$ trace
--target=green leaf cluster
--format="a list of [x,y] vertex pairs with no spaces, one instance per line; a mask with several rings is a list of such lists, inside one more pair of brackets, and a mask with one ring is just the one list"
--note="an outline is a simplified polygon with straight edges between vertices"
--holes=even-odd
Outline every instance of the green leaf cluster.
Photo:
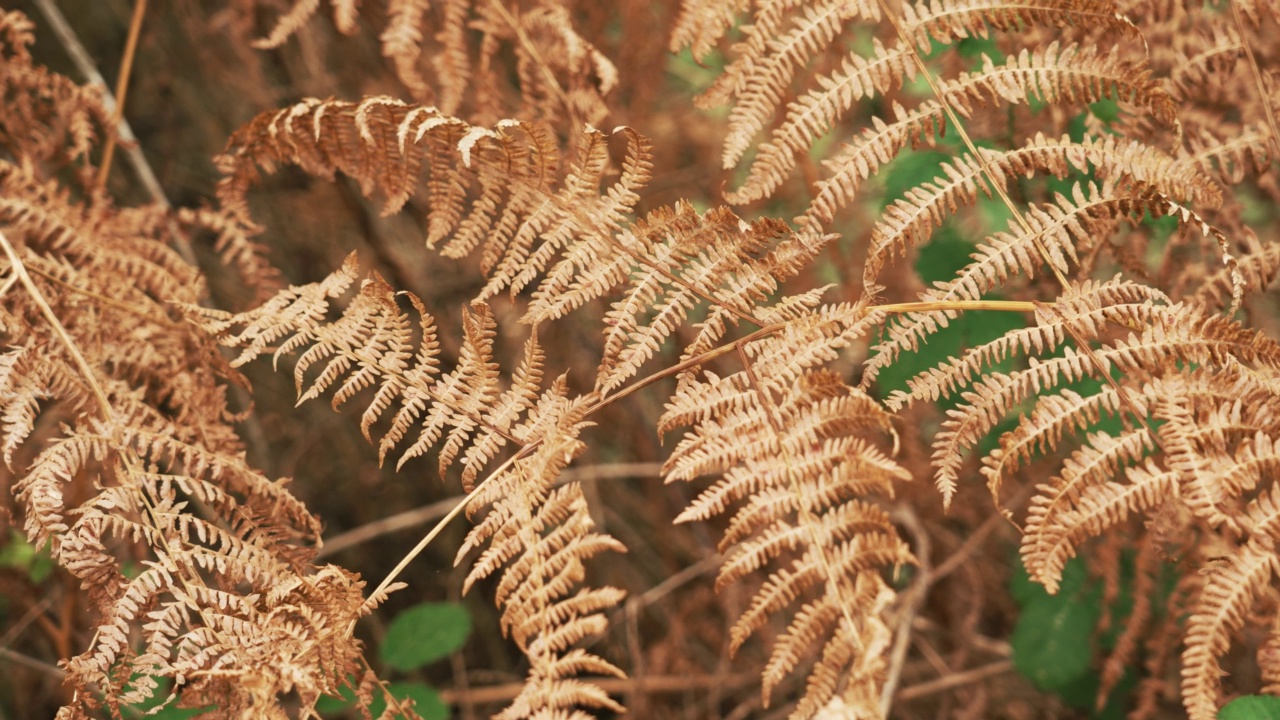
[[[386,668],[406,673],[417,671],[434,662],[447,657],[462,648],[471,632],[471,618],[464,607],[455,603],[425,602],[414,606],[398,614],[388,627],[386,636],[379,648],[379,657]],[[448,720],[449,709],[436,690],[420,680],[388,682],[387,693],[396,700],[412,700],[415,712],[425,720]],[[323,698],[316,709],[328,717],[338,717],[356,702],[351,680],[339,698]],[[386,698],[376,693],[368,711],[377,718],[386,708]]]

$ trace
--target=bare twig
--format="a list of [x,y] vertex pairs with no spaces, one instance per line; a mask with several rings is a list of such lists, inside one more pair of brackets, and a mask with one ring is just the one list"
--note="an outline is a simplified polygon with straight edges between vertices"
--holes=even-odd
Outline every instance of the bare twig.
[[[135,0],[134,9],[117,79],[115,96],[117,101],[111,118],[116,125],[123,117],[133,62],[136,55],[137,44],[141,29],[142,22],[146,12],[147,0]],[[117,139],[117,134],[107,136],[97,180],[97,187],[100,191],[105,188],[110,171]]]
[[[579,679],[603,690],[613,696],[633,692],[664,693],[674,693],[712,688],[721,685],[738,687],[759,682],[755,673],[741,673],[729,676],[713,675],[673,675],[649,676],[642,679],[628,679],[584,677]],[[517,697],[524,688],[524,683],[511,683],[502,685],[470,689],[467,694],[472,702],[485,703],[507,702]],[[439,692],[444,703],[455,704],[460,700],[454,691],[446,689]]]
[[[327,539],[316,557],[320,559],[391,533],[412,528],[444,517],[466,498],[462,495],[458,495],[374,521]],[[599,479],[611,479],[635,477],[657,477],[662,465],[655,463],[620,463],[616,464],[589,466],[569,469],[563,472],[557,482],[558,485],[590,478]]]
[[[122,142],[124,156],[153,202],[167,208],[172,206],[152,168],[138,145],[137,140],[126,118],[118,110],[117,102],[106,81],[76,33],[53,0],[33,0],[75,66],[88,83],[101,89],[104,108],[118,120],[114,129]],[[174,232],[173,241],[176,249],[189,264],[196,265],[196,257],[192,247],[184,236]]]
[[944,691],[1012,671],[1014,667],[1012,660],[1001,660],[992,663],[905,688],[898,692],[896,697],[897,701],[907,701]]
[[57,666],[0,646],[0,659],[36,670],[60,681],[65,677],[64,671]]
[[916,576],[908,590],[902,594],[903,602],[897,625],[895,641],[890,655],[888,672],[881,692],[880,710],[881,716],[887,717],[894,701],[897,688],[910,644],[913,621],[918,613],[932,583],[929,557],[931,548],[928,533],[916,513],[908,505],[900,504],[891,511],[890,520],[904,527],[913,540],[915,555],[919,563],[915,570]]

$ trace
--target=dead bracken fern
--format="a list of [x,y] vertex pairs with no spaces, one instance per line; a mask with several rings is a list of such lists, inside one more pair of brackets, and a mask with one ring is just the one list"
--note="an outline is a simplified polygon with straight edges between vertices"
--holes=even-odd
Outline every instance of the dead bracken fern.
[[0,161],[0,232],[6,291],[0,315],[6,345],[0,357],[0,440],[28,540],[48,547],[53,559],[75,577],[99,621],[89,646],[64,664],[71,692],[59,718],[90,717],[98,707],[117,717],[123,706],[153,697],[164,679],[181,682],[183,703],[223,707],[231,715],[286,717],[279,698],[292,693],[308,704],[337,691],[348,674],[361,673],[361,647],[350,627],[376,604],[364,598],[358,577],[333,565],[312,565],[320,523],[285,487],[247,466],[226,397],[229,384],[240,382],[205,335],[187,324],[171,303],[199,301],[202,279],[169,247],[179,226],[160,207],[118,208],[104,194],[82,187],[65,187],[56,178],[61,162],[84,161],[104,126],[92,124],[107,116],[90,93],[30,64],[31,25],[17,12],[0,16],[6,45],[5,98],[14,98],[14,112],[5,116],[3,140],[14,155]]
[[[157,695],[225,717],[308,717],[319,699],[352,684],[365,714],[382,687],[353,631],[453,515],[473,523],[457,551],[462,590],[492,594],[501,631],[519,649],[525,680],[497,718],[589,718],[624,712],[626,666],[606,639],[625,589],[594,574],[623,545],[567,469],[607,440],[596,424],[643,391],[669,391],[649,417],[656,437],[676,435],[661,470],[666,483],[699,483],[675,523],[706,523],[721,533],[718,591],[747,586],[741,603],[728,602],[727,653],[743,656],[759,635],[762,700],[798,719],[888,717],[914,651],[928,667],[947,667],[932,643],[910,641],[940,625],[924,598],[976,545],[937,565],[929,543],[957,535],[942,513],[1013,533],[1027,574],[1051,593],[1064,589],[1069,560],[1081,555],[1112,600],[1126,582],[1134,600],[1098,661],[1099,707],[1140,663],[1131,716],[1153,717],[1174,700],[1195,720],[1209,720],[1232,694],[1280,688],[1280,426],[1280,345],[1262,329],[1260,294],[1280,269],[1275,229],[1251,220],[1277,201],[1276,4],[1225,7],[1103,0],[815,0],[619,3],[618,13],[555,0],[390,2],[375,10],[333,0],[333,25],[345,36],[371,32],[404,94],[303,100],[255,114],[217,156],[216,209],[123,208],[93,184],[95,144],[112,122],[93,94],[33,63],[31,22],[16,12],[1,16],[0,234],[0,443],[24,537],[47,548],[93,606],[92,638],[64,663],[70,692],[60,717],[125,716],[125,707]],[[354,572],[313,563],[321,523],[286,487],[249,467],[227,396],[258,358],[291,359],[299,402],[328,395],[334,408],[356,407],[360,432],[399,473],[428,458],[467,495],[372,592]],[[410,214],[423,234],[415,243],[481,275],[460,312],[445,312],[375,268],[391,255],[350,252],[337,270],[283,289],[257,238],[274,236],[250,211],[284,165],[335,183],[350,181],[386,215]],[[632,69],[607,57],[647,32],[617,18],[666,22],[686,76],[706,79],[699,106],[726,106],[717,170],[731,170],[724,199],[793,218],[758,217],[697,198],[652,200],[673,170],[671,118],[626,105]],[[189,236],[215,237],[214,250],[263,301],[242,313],[212,308],[202,276],[168,246]],[[308,41],[320,0],[297,0],[280,12],[256,45],[278,53]],[[1222,680],[1233,643],[1255,653],[1263,688]],[[1012,326],[976,334],[966,313],[984,308],[1019,313]],[[952,253],[958,261],[922,284],[926,261]],[[954,638],[973,638],[983,620],[975,610]],[[392,701],[383,717],[413,717],[413,708]]]

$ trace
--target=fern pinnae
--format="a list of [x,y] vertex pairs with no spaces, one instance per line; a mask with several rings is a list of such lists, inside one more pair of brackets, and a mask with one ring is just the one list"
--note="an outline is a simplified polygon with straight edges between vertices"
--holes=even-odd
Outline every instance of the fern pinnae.
[[[492,348],[496,325],[487,306],[476,302],[463,317],[464,340],[456,368],[440,374],[434,333],[426,330],[411,363],[406,331],[409,321],[396,302],[397,294],[376,275],[367,280],[336,321],[305,315],[286,328],[269,328],[277,336],[292,333],[284,345],[293,350],[306,345],[303,366],[329,358],[318,378],[305,385],[304,395],[317,395],[336,385],[343,400],[356,389],[381,384],[365,420],[391,414],[391,404],[397,404],[389,431],[379,442],[383,454],[416,427],[417,438],[399,453],[399,465],[438,446],[442,473],[461,458],[464,488],[475,490],[466,510],[473,514],[488,506],[489,516],[473,528],[461,551],[485,547],[465,584],[500,572],[498,600],[503,609],[503,626],[532,661],[530,682],[507,714],[541,710],[565,712],[580,706],[619,708],[604,692],[570,677],[579,669],[621,672],[595,655],[569,650],[569,646],[604,628],[603,610],[618,602],[620,592],[611,588],[577,589],[585,577],[583,561],[599,552],[624,549],[616,540],[594,531],[579,489],[575,484],[552,490],[553,479],[585,446],[577,438],[590,397],[570,401],[563,378],[541,390],[543,356],[535,334],[525,343],[524,358],[505,390],[501,388]],[[253,346],[258,338],[240,328],[261,321],[261,308],[224,321],[221,331],[227,343]],[[519,448],[477,485],[479,474],[510,443]],[[405,294],[429,328],[431,320],[415,297]],[[306,287],[285,292],[288,299],[309,293]],[[335,275],[349,275],[355,264],[353,258]]]
[[1037,313],[1036,325],[1011,331],[990,342],[966,350],[963,355],[926,370],[907,381],[908,391],[895,391],[885,401],[887,406],[896,410],[920,400],[936,400],[940,397],[953,395],[987,367],[991,367],[1019,353],[1038,356],[1053,352],[1074,332],[1085,337],[1098,337],[1106,323],[1113,323],[1132,328],[1144,327],[1160,313],[1153,303],[1168,300],[1163,294],[1148,286],[1122,280],[1118,277],[1106,283],[1090,282],[1070,287],[1049,311]]
[[768,54],[745,78],[730,115],[723,153],[723,168],[729,169],[735,166],[781,103],[796,69],[807,59],[826,49],[841,33],[844,22],[858,15],[860,11],[859,3],[842,0],[819,0],[815,4],[806,3],[792,16],[793,24],[787,31],[767,41]]
[[[681,518],[704,517],[727,510],[727,504],[741,497],[746,505],[736,513],[723,542],[733,550],[717,584],[732,582],[782,553],[798,558],[773,572],[733,628],[733,648],[739,646],[772,615],[788,608],[807,590],[820,593],[821,611],[802,608],[795,622],[796,639],[780,639],[765,677],[767,698],[776,679],[790,667],[794,642],[808,643],[815,633],[814,621],[831,627],[822,657],[809,674],[809,686],[797,716],[832,699],[835,689],[833,679],[849,669],[851,659],[884,629],[882,620],[846,603],[846,582],[862,583],[871,567],[912,561],[909,552],[880,512],[856,497],[870,483],[883,491],[893,480],[907,477],[893,462],[880,462],[868,447],[840,441],[853,439],[862,427],[883,423],[882,410],[830,373],[801,370],[830,359],[825,353],[810,355],[776,352],[797,346],[781,331],[739,351],[746,369],[725,379],[695,380],[684,386],[668,407],[661,428],[691,420],[695,425],[664,467],[664,475],[673,480],[707,472],[724,472],[724,479],[696,501]],[[711,397],[724,398],[718,418],[703,414]],[[775,469],[763,459],[781,453],[789,460]],[[820,344],[840,343],[842,335],[818,335]],[[874,682],[875,671],[867,673],[860,682]]]
[[[1076,184],[1070,199],[1058,194],[1055,203],[1029,208],[1020,220],[1010,220],[1011,230],[1026,225],[1032,230],[1016,236],[1005,233],[997,233],[978,246],[973,262],[961,270],[954,279],[925,294],[923,300],[944,303],[954,300],[977,299],[1021,270],[1031,278],[1041,265],[1042,249],[1052,261],[1051,266],[1059,273],[1066,272],[1070,262],[1078,262],[1077,246],[1092,244],[1097,225],[1109,223],[1114,215],[1134,213],[1143,209],[1161,210],[1165,202],[1157,195],[1138,187],[1136,194],[1111,185],[1082,187]],[[883,367],[892,362],[906,349],[914,349],[921,340],[954,317],[955,310],[943,310],[907,314],[902,322],[890,328],[887,339],[875,347],[875,355],[865,365],[863,387],[874,381]],[[1077,332],[1068,324],[1065,328],[1074,336]]]
[[985,162],[966,156],[939,167],[944,176],[918,185],[885,209],[872,231],[872,244],[865,263],[864,282],[874,282],[887,258],[927,239],[934,227],[940,226],[948,213],[954,213],[959,206],[976,204],[979,190],[990,198],[991,192],[985,182],[998,181],[1003,189],[1009,178],[1016,175],[1031,176],[1037,169],[1063,179],[1071,169],[1083,172],[1093,171],[1098,179],[1132,187],[1153,186],[1198,203],[1221,203],[1221,191],[1211,180],[1154,149],[1136,142],[1120,143],[1113,137],[1075,142],[1066,136],[1054,140],[1038,134],[1021,148],[1005,151],[979,148]]
[[[1111,417],[1118,417],[1123,410],[1136,410],[1144,415],[1148,414],[1154,391],[1151,385],[1146,385],[1140,393],[1129,387],[1115,388],[1108,385],[1091,395],[1082,395],[1068,388],[1062,388],[1057,393],[1041,395],[1030,413],[1022,417],[1014,430],[1001,434],[999,447],[983,457],[981,470],[994,497],[998,498],[1003,479],[1028,463],[1036,454],[1048,452],[1059,445],[1063,437],[1070,432],[1078,432],[1100,421],[1104,413]],[[1122,402],[1119,396],[1120,391],[1128,395],[1127,402]]]
[[809,91],[788,106],[786,117],[767,142],[761,144],[742,185],[725,196],[728,201],[737,204],[749,203],[772,195],[783,183],[796,164],[796,157],[818,138],[828,131],[861,99],[873,97],[877,93],[882,94],[914,77],[915,65],[907,60],[910,51],[897,48],[886,50],[878,39],[873,39],[873,55],[870,61],[855,51],[846,56],[838,73],[817,78],[820,88]]
[[[797,222],[805,228],[817,228],[831,222],[840,208],[853,198],[862,182],[917,138],[939,135],[949,111],[968,118],[976,106],[996,99],[1020,105],[1032,98],[1049,103],[1069,102],[1085,104],[1112,97],[1143,108],[1170,123],[1173,116],[1172,100],[1145,73],[1122,61],[1114,54],[1104,55],[1072,45],[1061,47],[1055,42],[1044,48],[1009,57],[1000,67],[984,55],[983,68],[979,72],[964,73],[952,80],[937,80],[939,99],[929,99],[910,111],[894,104],[895,121],[889,124],[873,116],[873,128],[864,130],[861,136],[825,163],[833,174],[819,183],[813,202]],[[994,174],[984,167],[983,173],[989,183]]]
[[1243,625],[1246,613],[1252,607],[1261,588],[1268,587],[1273,577],[1280,572],[1280,561],[1275,550],[1275,540],[1267,536],[1252,538],[1219,567],[1211,569],[1200,595],[1200,600],[1188,623],[1186,634],[1187,651],[1183,654],[1182,695],[1188,700],[1187,709],[1191,720],[1211,720],[1217,717],[1219,696],[1221,691],[1221,671],[1216,658],[1228,651],[1231,636]]
[[[1178,494],[1176,472],[1163,470],[1149,463],[1128,472],[1128,483],[1105,481],[1071,491],[1054,488],[1052,497],[1038,496],[1030,509],[1021,548],[1023,562],[1031,576],[1051,593],[1059,589],[1065,563],[1087,539],[1103,534],[1134,514],[1150,512]],[[1053,511],[1047,506],[1066,497],[1070,497],[1070,509]]]

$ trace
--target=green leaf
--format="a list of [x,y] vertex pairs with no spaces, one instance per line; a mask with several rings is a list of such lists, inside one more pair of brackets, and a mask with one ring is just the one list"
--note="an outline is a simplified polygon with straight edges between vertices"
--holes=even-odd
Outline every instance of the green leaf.
[[[388,690],[393,698],[400,700],[414,700],[414,711],[425,720],[447,720],[450,714],[448,706],[434,689],[420,682],[396,682],[388,683]],[[349,685],[355,683],[355,678],[349,676],[348,683],[341,688],[339,697],[324,696],[315,704],[315,711],[324,716],[336,716],[355,704],[356,699],[354,689]],[[373,717],[379,717],[387,705],[386,700],[382,693],[376,691],[368,709]]]
[[[166,706],[153,714],[146,714],[168,699],[170,682],[167,678],[160,678],[156,689],[150,698],[140,703],[125,707],[124,716],[164,720],[184,720],[215,714],[218,708],[213,705],[196,708],[181,708],[176,705],[176,701]],[[130,681],[130,685],[135,684],[141,676],[134,676]]]
[[951,155],[937,150],[925,149],[921,150],[903,150],[883,171],[884,194],[882,200],[884,207],[905,196],[907,191],[942,175],[940,168],[942,163],[952,160]]
[[[449,716],[449,708],[434,689],[420,682],[393,682],[388,684],[388,689],[392,697],[401,700],[410,699],[414,701],[414,711],[424,720],[447,720]],[[376,694],[370,706],[370,712],[375,717],[380,717],[386,706],[386,699],[380,694]]]
[[401,613],[392,621],[380,650],[381,659],[389,667],[403,671],[410,671],[449,655],[463,646],[470,632],[470,617],[465,608],[457,603],[422,603]]
[[1010,582],[1010,592],[1016,602],[1024,608],[1043,599],[1081,594],[1089,580],[1087,571],[1083,561],[1078,557],[1069,559],[1063,568],[1058,595],[1050,595],[1040,583],[1031,580],[1019,557],[1015,565],[1014,572]]
[[323,716],[333,715],[343,711],[355,701],[355,692],[353,687],[357,680],[352,676],[348,676],[345,684],[339,688],[339,696],[332,696],[326,695],[319,698],[315,705],[315,711]]
[[1251,695],[1234,699],[1221,709],[1218,716],[1220,720],[1280,720],[1280,697],[1265,695]]
[[1026,606],[1020,616],[1011,638],[1014,664],[1018,671],[1042,689],[1052,691],[1067,689],[1090,672],[1092,653],[1091,639],[1100,617],[1100,594],[1095,591],[1087,595],[1065,592],[1036,599]]
[[32,583],[38,585],[50,575],[55,565],[50,557],[48,544],[40,550],[36,550],[32,545],[28,543],[22,534],[13,529],[10,535],[9,543],[0,548],[0,567],[12,568],[25,572]]

